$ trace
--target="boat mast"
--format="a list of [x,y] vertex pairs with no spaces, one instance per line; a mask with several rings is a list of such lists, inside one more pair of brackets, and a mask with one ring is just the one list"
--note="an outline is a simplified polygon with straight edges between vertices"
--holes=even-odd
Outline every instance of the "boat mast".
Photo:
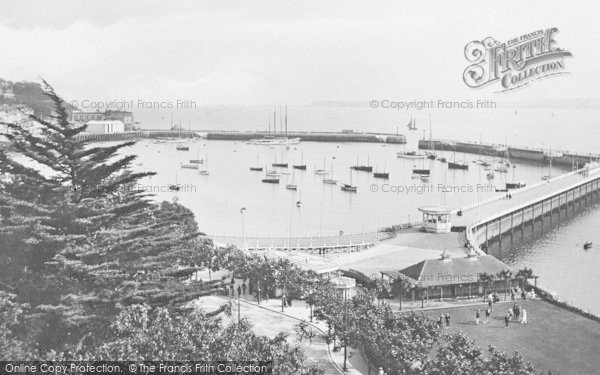
[[434,150],[433,146],[432,139],[432,131],[431,118],[431,114],[429,114],[429,118],[430,132],[430,149]]
[[274,135],[275,135],[277,131],[276,124],[276,106],[275,104],[273,115],[273,123]]
[[283,114],[281,102],[279,106],[280,112],[280,132],[283,133]]
[[287,103],[285,106],[285,135],[287,138],[288,134],[288,122],[287,107]]

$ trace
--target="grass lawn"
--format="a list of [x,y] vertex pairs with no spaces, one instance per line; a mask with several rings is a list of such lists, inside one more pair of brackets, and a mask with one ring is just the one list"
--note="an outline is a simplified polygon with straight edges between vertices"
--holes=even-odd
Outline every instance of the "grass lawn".
[[[542,370],[559,370],[560,374],[586,374],[600,374],[600,323],[594,321],[542,301],[518,301],[527,311],[529,324],[522,325],[513,320],[508,329],[504,328],[504,316],[513,303],[500,303],[495,305],[489,324],[475,325],[475,314],[478,306],[470,306],[429,310],[423,313],[435,319],[442,313],[449,312],[451,319],[450,329],[461,330],[474,340],[477,345],[486,351],[488,343],[505,352],[519,351],[525,359],[534,365],[538,374]],[[480,304],[482,320],[484,319],[486,304]]]

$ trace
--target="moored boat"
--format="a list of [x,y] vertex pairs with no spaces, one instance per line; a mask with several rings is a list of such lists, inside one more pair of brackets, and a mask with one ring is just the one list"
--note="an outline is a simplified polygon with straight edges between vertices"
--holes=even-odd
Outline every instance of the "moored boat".
[[469,169],[469,165],[465,163],[455,162],[448,162],[448,168],[451,169],[467,170]]
[[518,189],[526,187],[526,183],[524,182],[507,182],[505,186],[506,186],[506,189]]
[[430,169],[420,168],[413,168],[412,170],[413,174],[420,175],[430,175]]
[[425,155],[424,154],[420,154],[414,151],[409,151],[411,152],[397,152],[397,158],[414,159],[421,159],[425,158]]
[[182,164],[181,167],[183,169],[199,169],[199,168],[198,164]]

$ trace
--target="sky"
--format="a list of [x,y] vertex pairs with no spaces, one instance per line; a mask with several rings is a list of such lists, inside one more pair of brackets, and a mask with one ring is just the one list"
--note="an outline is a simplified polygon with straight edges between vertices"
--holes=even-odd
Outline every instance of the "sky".
[[[226,1],[21,1],[3,0],[0,4],[0,43],[4,51],[0,60],[0,77],[14,81],[47,79],[66,99],[123,100],[193,100],[202,104],[267,104],[278,102],[305,104],[320,100],[363,101],[374,99],[402,100],[480,98],[516,100],[599,97],[596,83],[600,81],[600,24],[597,19],[600,3],[577,1],[494,2],[490,1],[294,1],[282,0]],[[462,74],[468,63],[464,56],[465,44],[490,36],[505,41],[536,30],[558,27],[557,41],[559,46],[572,52],[573,57],[566,60],[566,68],[571,74],[539,81],[527,88],[506,93],[496,93],[498,87],[473,89],[464,84]]]

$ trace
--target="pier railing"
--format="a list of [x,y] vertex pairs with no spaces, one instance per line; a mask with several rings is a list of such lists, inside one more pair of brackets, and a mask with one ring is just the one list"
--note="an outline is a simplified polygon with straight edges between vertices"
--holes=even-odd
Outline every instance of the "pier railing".
[[382,240],[388,239],[394,236],[393,232],[385,232],[375,231],[375,232],[322,236],[288,237],[283,236],[279,237],[263,236],[264,237],[236,236],[221,236],[209,235],[217,245],[232,245],[240,248],[254,250],[254,249],[293,250],[307,251],[312,252],[322,250],[331,251],[358,250],[370,247],[376,245]]
[[[535,206],[542,203],[541,215],[549,212],[544,210],[544,203],[552,200],[552,203],[558,197],[583,186],[595,182],[597,188],[600,180],[600,165],[592,168],[584,168],[558,176],[547,181],[525,188],[513,191],[509,194],[516,196],[525,192],[544,186],[550,186],[551,183],[578,175],[584,178],[573,183],[556,189],[549,193],[543,194],[525,202],[516,204],[514,207],[499,211],[486,217],[473,220],[467,224],[465,233],[467,242],[479,253],[483,253],[479,244],[479,229],[495,221],[500,221],[511,216],[514,212],[530,210],[527,213],[527,221],[537,219],[534,210]],[[489,200],[484,204],[489,204],[501,200],[508,199],[505,195]],[[509,226],[502,226],[501,222],[498,229],[501,236],[503,227],[506,231]],[[557,206],[550,205],[550,211],[560,207],[560,198]],[[582,194],[581,189],[577,198],[573,192],[573,200],[581,198]],[[524,218],[521,218],[517,225],[522,225]],[[477,205],[468,209],[472,210],[483,205]],[[568,196],[562,204],[568,203]],[[586,190],[585,194],[590,193]]]

